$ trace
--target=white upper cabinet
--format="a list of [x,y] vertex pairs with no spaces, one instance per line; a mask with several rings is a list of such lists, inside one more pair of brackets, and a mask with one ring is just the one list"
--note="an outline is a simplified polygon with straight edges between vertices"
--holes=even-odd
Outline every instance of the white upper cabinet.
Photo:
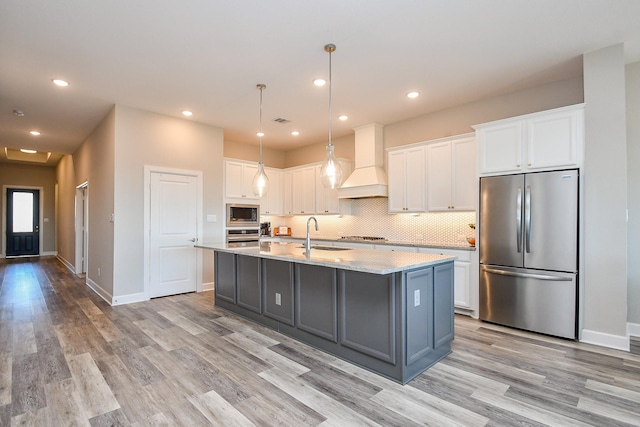
[[316,185],[315,182],[315,165],[292,170],[292,208],[293,214],[314,214],[316,209],[315,204]]
[[258,200],[258,197],[253,194],[252,181],[258,170],[257,162],[247,162],[232,160],[224,160],[225,174],[225,199],[249,199]]
[[426,159],[424,146],[420,146],[403,149],[389,151],[388,156],[388,194],[389,212],[395,213],[422,212],[426,211],[426,200],[425,187],[426,183],[425,174]]
[[[315,166],[315,180],[316,186],[315,190],[316,194],[316,200],[315,204],[316,214],[348,214],[349,201],[345,200],[341,201],[338,197],[338,189],[328,189],[324,187],[321,181],[320,174],[321,164]],[[353,163],[342,160],[338,160],[341,167],[343,181],[349,176],[352,170],[351,165]]]
[[283,204],[283,215],[292,215],[293,213],[292,195],[293,189],[292,185],[293,181],[293,170],[285,170],[282,175],[283,181],[283,187],[282,185],[283,192],[282,196]]
[[427,145],[427,206],[429,211],[470,211],[475,210],[476,177],[475,172],[476,157],[475,148],[475,139],[471,137],[446,141]]
[[528,119],[527,134],[527,165],[528,170],[578,166],[579,161],[578,148],[583,146],[579,142],[583,134],[583,108],[579,110],[567,111],[546,114]]
[[272,168],[265,168],[265,172],[269,180],[269,187],[266,195],[263,196],[260,200],[260,213],[263,215],[283,215],[283,173],[281,170]]
[[478,159],[480,175],[487,175],[577,167],[581,166],[584,142],[584,105],[566,107],[473,126],[476,131],[479,154]]

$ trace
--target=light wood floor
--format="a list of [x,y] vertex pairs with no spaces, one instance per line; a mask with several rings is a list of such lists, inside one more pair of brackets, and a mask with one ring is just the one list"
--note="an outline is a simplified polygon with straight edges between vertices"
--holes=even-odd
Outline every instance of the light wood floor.
[[111,308],[53,258],[33,262],[7,261],[0,264],[0,426],[18,425],[55,426],[157,425],[282,426],[400,426],[593,425],[597,426],[640,425],[640,356],[508,329],[457,316],[453,353],[404,387],[214,307],[212,292],[176,296]]

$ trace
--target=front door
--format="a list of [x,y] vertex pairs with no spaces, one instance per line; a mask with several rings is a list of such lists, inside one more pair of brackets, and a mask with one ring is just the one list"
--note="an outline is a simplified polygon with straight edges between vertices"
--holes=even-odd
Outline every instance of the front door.
[[150,201],[150,298],[196,291],[197,273],[197,254],[194,245],[197,234],[197,180],[195,176],[152,172],[151,176]]
[[6,224],[6,256],[16,256],[39,255],[39,190],[31,189],[23,189],[9,188],[7,191],[7,207],[6,211],[7,215]]

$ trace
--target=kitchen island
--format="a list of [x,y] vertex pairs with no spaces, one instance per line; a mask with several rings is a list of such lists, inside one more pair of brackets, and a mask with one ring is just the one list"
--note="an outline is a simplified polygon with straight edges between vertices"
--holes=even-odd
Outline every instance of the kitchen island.
[[197,245],[214,251],[215,273],[215,304],[320,349],[404,384],[448,354],[454,337],[453,316],[453,256],[326,247],[312,248],[309,254],[297,243],[263,243],[256,247],[248,248],[229,247],[225,244]]

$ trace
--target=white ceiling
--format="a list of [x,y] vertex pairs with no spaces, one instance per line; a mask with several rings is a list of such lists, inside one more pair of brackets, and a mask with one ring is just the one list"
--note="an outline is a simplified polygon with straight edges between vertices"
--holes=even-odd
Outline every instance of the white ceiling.
[[[640,61],[640,1],[636,0],[271,0],[134,0],[87,1],[83,0],[1,0],[0,5],[0,147],[31,148],[58,153],[73,153],[115,103],[176,117],[186,108],[195,111],[191,120],[224,128],[226,141],[257,143],[259,93],[255,84],[264,82],[264,146],[283,150],[326,140],[328,131],[328,90],[311,85],[315,77],[327,77],[329,57],[322,47],[329,42],[338,45],[333,57],[333,114],[349,114],[348,122],[333,121],[334,138],[353,132],[351,128],[374,122],[387,124],[478,99],[582,74],[582,53],[624,42],[627,63]],[[51,85],[51,78],[64,78],[72,83],[66,90]],[[419,90],[422,95],[411,101],[404,96],[409,90]],[[42,132],[38,138],[27,134],[32,128]],[[18,118],[11,111],[21,109],[26,117]],[[272,122],[277,118],[289,119],[288,125]],[[302,133],[296,138],[289,134],[294,128]]]

